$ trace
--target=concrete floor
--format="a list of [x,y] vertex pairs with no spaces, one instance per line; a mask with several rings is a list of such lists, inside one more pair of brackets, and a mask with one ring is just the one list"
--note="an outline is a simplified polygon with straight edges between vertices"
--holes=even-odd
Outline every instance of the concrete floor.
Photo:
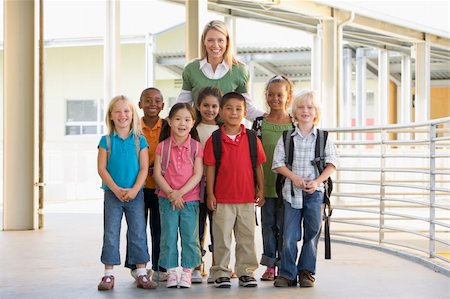
[[[188,299],[215,298],[266,298],[350,299],[355,298],[368,299],[372,298],[383,299],[413,299],[418,298],[450,299],[450,278],[411,261],[375,250],[337,243],[332,244],[332,260],[323,260],[323,243],[319,244],[319,256],[315,287],[307,289],[295,288],[274,288],[271,282],[260,282],[257,288],[247,289],[238,287],[237,280],[232,280],[232,289],[216,289],[210,284],[193,285],[191,289],[167,289],[162,282],[157,290],[145,290],[137,289],[128,271],[120,266],[116,267],[116,286],[112,292],[98,292],[96,287],[103,273],[103,267],[99,260],[102,240],[102,214],[73,214],[51,213],[45,216],[46,228],[40,231],[0,231],[0,299],[12,298],[16,299],[29,298],[37,299],[94,298],[171,298],[180,297]],[[265,268],[260,267],[256,277],[260,277]],[[261,241],[258,233],[257,246],[261,249]],[[209,253],[205,264],[210,265]]]

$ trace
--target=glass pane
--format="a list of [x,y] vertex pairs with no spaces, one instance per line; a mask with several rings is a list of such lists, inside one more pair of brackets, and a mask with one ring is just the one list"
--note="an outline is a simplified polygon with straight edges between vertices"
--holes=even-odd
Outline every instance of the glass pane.
[[80,135],[80,126],[66,126],[66,135]]
[[67,100],[67,117],[66,122],[80,121],[97,121],[97,105],[96,101],[90,100]]
[[83,126],[82,129],[82,133],[85,134],[96,134],[97,132],[97,126],[95,125],[93,126]]

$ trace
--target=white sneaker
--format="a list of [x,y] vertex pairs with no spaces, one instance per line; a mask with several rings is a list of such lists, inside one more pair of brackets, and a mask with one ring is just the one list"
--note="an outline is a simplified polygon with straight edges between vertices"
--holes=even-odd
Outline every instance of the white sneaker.
[[207,283],[210,284],[214,283],[215,281],[212,275],[210,274],[207,279]]
[[191,269],[183,268],[181,274],[179,285],[180,288],[189,288],[191,287],[192,275],[192,271]]
[[[137,281],[138,276],[137,273],[137,269],[133,269],[135,270],[131,270],[130,273],[133,278]],[[153,270],[151,269],[145,269],[147,270],[147,274],[151,277],[152,273],[153,275]]]
[[153,274],[152,278],[154,282],[155,281],[160,282],[167,281],[169,275],[168,272],[154,271]]
[[195,270],[192,272],[192,276],[191,279],[192,283],[202,283],[202,275],[200,271],[201,270]]
[[178,273],[176,268],[171,269],[167,270],[168,274],[166,286],[168,288],[177,288],[178,284]]

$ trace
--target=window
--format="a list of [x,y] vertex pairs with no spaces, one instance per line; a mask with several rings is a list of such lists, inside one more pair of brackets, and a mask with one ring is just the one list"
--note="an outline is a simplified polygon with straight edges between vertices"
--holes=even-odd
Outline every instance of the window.
[[65,135],[89,135],[102,134],[104,130],[103,119],[102,117],[103,113],[103,100],[66,100],[66,112]]

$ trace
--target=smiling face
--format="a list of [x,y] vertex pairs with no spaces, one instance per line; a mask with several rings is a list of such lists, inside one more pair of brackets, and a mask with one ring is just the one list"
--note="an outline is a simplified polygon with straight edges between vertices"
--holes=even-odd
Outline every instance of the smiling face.
[[216,61],[220,63],[223,59],[227,48],[227,37],[220,32],[214,29],[209,29],[206,34],[204,40],[204,45],[206,49],[207,56],[208,62]]
[[216,124],[216,118],[219,112],[219,99],[216,97],[212,95],[208,95],[202,99],[197,109],[199,110],[201,117],[201,122],[207,124]]
[[145,116],[148,117],[157,117],[164,107],[164,103],[161,94],[158,90],[154,90],[150,89],[151,90],[148,90],[143,93],[139,102],[139,106],[143,111]]
[[228,126],[240,126],[241,121],[245,117],[246,113],[245,102],[239,99],[233,98],[229,98],[223,105],[223,106],[220,111],[225,124]]
[[128,103],[123,100],[118,100],[113,106],[110,113],[110,118],[114,124],[116,130],[127,129],[131,129],[131,125],[133,118],[133,113]]
[[298,101],[295,107],[295,110],[293,111],[295,120],[300,124],[314,124],[316,119],[316,116],[317,112],[312,99],[308,98],[305,98],[300,101]]
[[281,82],[273,82],[275,83],[270,83],[270,84],[267,89],[266,94],[267,103],[271,110],[276,111],[282,110],[284,111],[291,100],[289,94],[288,96],[287,86],[285,83]]
[[190,131],[194,125],[194,120],[192,115],[190,111],[184,108],[181,108],[176,111],[168,120],[171,129],[171,133],[176,139],[181,138],[185,138],[190,132]]

